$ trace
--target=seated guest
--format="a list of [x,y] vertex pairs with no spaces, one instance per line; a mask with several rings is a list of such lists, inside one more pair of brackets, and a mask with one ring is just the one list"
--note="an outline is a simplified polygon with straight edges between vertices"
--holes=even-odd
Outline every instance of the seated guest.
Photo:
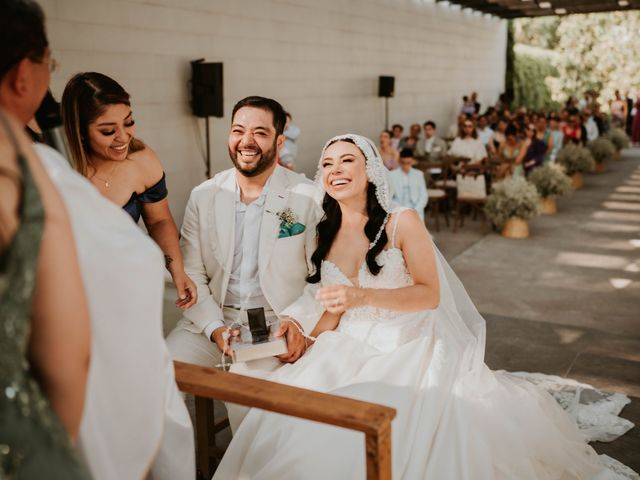
[[475,91],[471,93],[470,102],[473,102],[474,106],[474,112],[472,113],[479,115],[480,113],[481,105],[478,101],[478,95]]
[[391,191],[393,192],[392,203],[395,205],[414,209],[424,222],[424,210],[428,201],[428,196],[424,174],[418,169],[412,168],[415,163],[412,150],[407,148],[400,152],[400,167],[391,172]]
[[546,146],[545,161],[547,161],[553,149],[554,145],[554,140],[550,130],[549,131],[547,119],[545,115],[542,114],[538,116],[536,121],[534,125],[536,126],[536,137],[544,142]]
[[488,125],[488,118],[484,115],[478,116],[477,127],[477,133],[478,137],[486,148],[489,144],[493,135],[493,131]]
[[489,142],[487,145],[487,150],[493,153],[497,153],[504,142],[506,138],[505,133],[508,125],[508,121],[506,117],[500,117],[496,123],[496,128],[494,129]]
[[296,169],[296,160],[298,149],[296,142],[301,132],[300,128],[292,122],[292,115],[288,112],[286,112],[286,116],[287,120],[284,131],[285,139],[285,143],[278,156],[278,163],[282,166],[290,170],[295,171]]
[[500,163],[497,168],[495,178],[497,180],[505,178],[512,175],[519,175],[522,171],[522,161],[526,152],[526,148],[523,148],[523,144],[518,137],[518,129],[512,124],[505,129],[505,140],[501,145],[498,151],[498,156]]
[[527,175],[534,169],[542,165],[544,161],[547,151],[547,144],[540,137],[533,123],[529,123],[525,129],[525,144],[527,148],[522,164],[526,175]]
[[562,147],[564,142],[564,135],[560,126],[560,119],[558,115],[554,113],[549,116],[549,130],[552,140],[552,147],[551,151],[548,156],[548,160],[555,163],[555,158]]
[[470,159],[469,165],[477,165],[487,158],[487,151],[485,147],[477,137],[477,132],[474,123],[470,118],[464,121],[461,134],[454,140],[449,150],[449,154],[454,156],[465,157]]
[[579,144],[583,144],[582,127],[579,115],[577,112],[571,112],[568,117],[566,124],[562,127],[563,139],[564,144],[570,143]]
[[497,111],[494,107],[489,107],[485,113],[484,115],[487,117],[488,124],[491,129],[494,130],[497,126],[498,118],[499,120],[499,115]]
[[396,149],[391,146],[391,132],[387,130],[383,130],[380,135],[379,140],[379,150],[381,155],[383,159],[384,164],[389,170],[393,170],[397,168],[399,159],[399,153]]
[[451,139],[457,137],[460,133],[462,129],[462,125],[467,118],[471,118],[471,115],[468,115],[463,112],[458,114],[455,122],[448,127],[447,134],[447,139]]
[[84,406],[91,348],[89,313],[78,262],[75,243],[67,213],[61,198],[45,172],[21,126],[0,112],[0,309],[0,348],[2,352],[0,363],[0,443],[4,450],[0,454],[0,478],[32,479],[41,478],[78,480],[91,478],[71,445],[77,438]]
[[398,150],[399,144],[402,139],[403,127],[402,125],[398,124],[394,124],[392,127],[392,134],[391,143],[392,147]]
[[150,235],[162,250],[165,256],[166,267],[170,272],[178,292],[177,307],[185,309],[196,303],[197,293],[195,285],[185,273],[182,255],[179,245],[177,229],[169,210],[165,174],[158,158],[151,148],[135,137],[135,123],[128,93],[114,80],[107,76],[96,72],[76,74],[68,83],[64,91],[61,105],[65,130],[75,169],[91,181],[101,194],[126,211],[136,223],[142,217]]
[[414,123],[410,127],[409,135],[403,138],[399,143],[398,150],[400,151],[406,148],[410,148],[415,152],[416,147],[420,140],[420,136],[421,128],[419,124]]
[[447,147],[446,142],[441,138],[436,135],[436,123],[430,120],[424,123],[424,130],[425,136],[424,140],[419,141],[416,146],[415,155],[419,157],[427,157],[431,160],[437,160],[446,153]]

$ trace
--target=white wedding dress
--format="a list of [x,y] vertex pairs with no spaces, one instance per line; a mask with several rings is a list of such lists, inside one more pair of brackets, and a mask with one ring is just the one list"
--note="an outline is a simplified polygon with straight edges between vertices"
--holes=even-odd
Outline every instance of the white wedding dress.
[[[370,307],[357,308],[344,313],[337,329],[320,334],[313,346],[296,364],[286,364],[267,378],[273,381],[388,405],[398,409],[392,425],[392,466],[394,479],[523,480],[636,478],[634,472],[608,457],[599,457],[587,443],[589,439],[549,394],[529,380],[504,372],[493,372],[484,364],[485,324],[461,284],[440,253],[436,251],[441,293],[441,304],[436,310],[411,313],[401,313]],[[241,423],[213,479],[366,479],[364,435],[348,430],[252,409]],[[633,426],[616,415],[629,399],[619,395],[598,397],[597,405],[581,407],[582,422],[601,438],[610,440]],[[376,277],[363,265],[358,274],[358,283],[365,288],[398,288],[413,284],[401,251],[391,241],[392,247],[378,255],[378,263],[385,265]],[[324,260],[321,271],[322,285],[352,284],[337,266]],[[548,383],[567,404],[572,404],[578,384],[573,385],[571,398],[567,398],[560,378],[534,375],[533,381]],[[576,404],[572,414],[579,417]]]

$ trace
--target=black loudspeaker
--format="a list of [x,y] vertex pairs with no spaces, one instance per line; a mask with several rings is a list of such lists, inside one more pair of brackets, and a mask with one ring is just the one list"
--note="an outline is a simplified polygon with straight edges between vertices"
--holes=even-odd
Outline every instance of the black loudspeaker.
[[193,114],[198,117],[207,117],[211,116],[220,118],[224,116],[223,109],[223,63],[206,63],[201,60],[191,61],[192,69],[192,79],[191,84],[192,92],[192,106]]
[[394,91],[395,77],[391,76],[379,76],[379,80],[378,97],[394,97]]

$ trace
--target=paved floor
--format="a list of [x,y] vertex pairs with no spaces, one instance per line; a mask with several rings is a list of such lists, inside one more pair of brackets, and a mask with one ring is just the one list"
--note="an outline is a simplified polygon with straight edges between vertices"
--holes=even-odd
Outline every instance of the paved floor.
[[523,240],[508,240],[493,232],[484,235],[479,222],[468,222],[458,234],[444,228],[433,234],[436,243],[461,279],[479,310],[487,320],[487,342],[486,361],[491,368],[513,371],[523,370],[565,376],[594,385],[605,390],[623,392],[633,398],[621,415],[639,425],[614,443],[595,445],[598,450],[622,461],[636,470],[640,471],[640,149],[625,151],[622,160],[610,163],[607,173],[587,176],[584,188],[559,201],[558,215],[538,217],[530,222],[530,238]]
[[[565,376],[594,385],[605,390],[623,392],[633,398],[621,415],[639,425],[614,443],[594,445],[598,451],[608,454],[640,472],[640,149],[626,151],[621,161],[611,162],[607,173],[587,176],[584,188],[559,201],[559,214],[535,218],[530,223],[531,237],[524,240],[508,240],[481,226],[481,222],[466,221],[464,227],[456,233],[441,224],[441,232],[432,232],[436,243],[464,284],[477,307],[487,321],[487,364],[494,369],[537,372]],[[178,315],[168,299],[165,303],[165,330],[170,330]],[[173,298],[174,293],[169,290],[166,298]]]

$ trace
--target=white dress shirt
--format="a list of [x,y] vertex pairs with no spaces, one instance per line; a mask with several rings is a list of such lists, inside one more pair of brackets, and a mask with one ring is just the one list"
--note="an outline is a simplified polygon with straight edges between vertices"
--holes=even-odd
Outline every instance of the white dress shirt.
[[[272,309],[264,295],[260,284],[258,266],[258,257],[261,225],[264,207],[270,178],[265,185],[260,196],[251,203],[246,204],[241,201],[239,188],[236,183],[235,222],[235,232],[233,261],[225,298],[225,306],[246,310],[246,309],[263,307],[267,310]],[[205,334],[209,339],[213,331],[224,324],[223,319],[214,319],[204,330]]]
[[481,140],[472,138],[467,138],[463,139],[460,137],[456,137],[449,150],[449,154],[456,156],[466,157],[471,159],[471,164],[476,163],[487,157],[487,152],[485,147]]
[[432,136],[428,138],[425,138],[424,143],[424,151],[427,153],[431,153],[432,151],[434,139],[434,136]]

